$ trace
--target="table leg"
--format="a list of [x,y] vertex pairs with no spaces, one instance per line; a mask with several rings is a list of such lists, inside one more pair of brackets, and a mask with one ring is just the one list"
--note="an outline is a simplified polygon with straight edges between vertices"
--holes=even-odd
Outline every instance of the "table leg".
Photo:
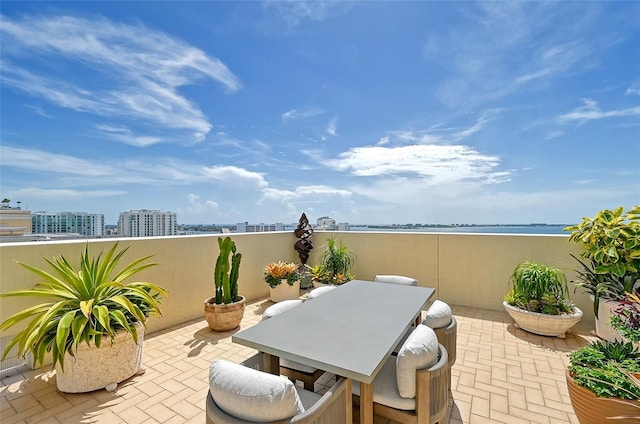
[[276,375],[280,375],[279,358],[278,356],[271,355],[263,352],[263,367],[264,371]]
[[373,424],[373,391],[372,384],[367,384],[360,381],[360,424]]
[[353,423],[353,413],[352,390],[352,384],[353,384],[352,380],[347,378],[346,381],[346,391],[346,423],[349,424]]

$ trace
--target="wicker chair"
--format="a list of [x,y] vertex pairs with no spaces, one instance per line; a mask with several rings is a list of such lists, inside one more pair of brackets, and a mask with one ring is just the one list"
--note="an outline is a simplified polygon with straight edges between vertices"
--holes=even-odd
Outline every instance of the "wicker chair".
[[[351,380],[340,377],[325,394],[320,395],[296,386],[295,390],[304,407],[304,411],[288,419],[276,421],[262,421],[269,424],[346,424],[348,417],[352,417],[351,404],[347,396],[351,396]],[[219,408],[209,389],[206,400],[206,424],[241,424],[252,423],[260,421],[246,421],[230,415]],[[244,361],[242,365],[262,372],[264,359],[261,352]]]
[[[439,360],[431,368],[416,370],[416,395],[414,400],[401,398],[396,389],[395,398],[392,403],[413,404],[413,409],[401,409],[386,404],[390,403],[390,394],[389,387],[396,385],[395,368],[395,356],[390,358],[374,381],[373,386],[373,408],[374,414],[405,424],[433,424],[441,421],[447,413],[449,398],[449,392],[447,386],[448,355],[445,348],[439,343],[438,350]],[[353,405],[359,407],[359,386],[353,385]],[[384,395],[376,393],[378,388]]]

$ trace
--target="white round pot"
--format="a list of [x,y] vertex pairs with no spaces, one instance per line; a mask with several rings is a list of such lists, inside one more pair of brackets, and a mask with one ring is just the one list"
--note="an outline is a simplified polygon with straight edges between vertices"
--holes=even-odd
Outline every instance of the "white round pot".
[[574,306],[574,311],[572,314],[550,315],[532,312],[512,306],[503,301],[504,308],[514,320],[517,326],[522,329],[529,332],[540,335],[564,338],[566,334],[573,326],[579,322],[582,317],[583,313],[580,309]]
[[280,284],[274,287],[270,287],[270,300],[277,303],[281,301],[286,300],[298,299],[300,295],[300,281],[293,282],[293,285],[289,285],[286,279],[282,279]]
[[56,382],[58,390],[67,393],[82,393],[105,388],[109,391],[115,390],[117,384],[133,376],[144,372],[143,360],[144,326],[137,324],[137,344],[129,333],[123,330],[118,331],[112,344],[109,337],[104,337],[99,348],[93,345],[89,346],[85,343],[80,343],[74,357],[67,353],[64,358],[64,372],[61,368],[60,363],[56,364]]

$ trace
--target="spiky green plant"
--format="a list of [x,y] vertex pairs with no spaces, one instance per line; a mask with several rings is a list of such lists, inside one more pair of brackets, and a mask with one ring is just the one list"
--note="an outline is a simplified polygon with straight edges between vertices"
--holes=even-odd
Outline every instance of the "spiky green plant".
[[[214,272],[215,300],[215,304],[228,304],[239,300],[238,291],[239,268],[241,263],[242,254],[238,252],[235,244],[229,236],[224,238],[218,238],[219,249],[220,251],[216,263]],[[231,264],[228,263],[231,256]]]
[[325,249],[322,254],[320,261],[322,269],[328,274],[329,279],[335,280],[339,276],[345,282],[354,277],[350,275],[350,270],[354,263],[355,259],[353,252],[341,242],[337,244],[335,238],[329,238],[326,243]]
[[533,261],[526,261],[517,265],[512,274],[510,280],[511,289],[505,296],[505,301],[509,304],[529,311],[551,315],[557,315],[572,312],[572,304],[569,297],[566,278],[561,270]]
[[0,330],[5,330],[25,320],[31,319],[24,329],[17,334],[6,347],[3,353],[3,359],[13,347],[17,345],[18,355],[23,356],[28,352],[32,352],[34,363],[44,364],[45,354],[50,351],[54,368],[58,362],[63,371],[65,352],[73,356],[82,341],[99,348],[105,337],[113,339],[118,330],[126,330],[137,343],[136,322],[146,326],[146,319],[150,316],[160,314],[159,304],[161,297],[169,295],[163,288],[148,282],[124,282],[129,278],[141,271],[158,264],[146,262],[152,255],[139,258],[115,273],[115,268],[129,247],[116,252],[118,242],[102,258],[102,252],[90,259],[87,243],[81,256],[79,269],[75,269],[64,256],[44,260],[53,268],[53,273],[21,262],[19,264],[43,279],[35,288],[2,293],[0,297],[47,297],[55,300],[27,308],[11,316],[0,325]]

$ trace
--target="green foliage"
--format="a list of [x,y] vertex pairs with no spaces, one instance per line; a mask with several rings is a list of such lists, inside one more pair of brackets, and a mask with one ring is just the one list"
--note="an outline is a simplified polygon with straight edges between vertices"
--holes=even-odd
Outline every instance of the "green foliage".
[[[238,285],[239,271],[242,255],[237,252],[235,244],[229,236],[224,238],[218,238],[219,249],[220,251],[216,261],[214,274],[215,294],[215,304],[226,304],[239,301],[238,290]],[[229,259],[231,255],[231,265]]]
[[355,278],[350,273],[351,268],[355,262],[355,258],[352,251],[341,242],[337,245],[335,238],[331,238],[326,241],[325,249],[321,255],[319,272],[322,276],[321,282],[333,284],[341,284]]
[[30,307],[10,317],[0,325],[0,330],[5,330],[26,319],[31,319],[26,327],[15,336],[2,353],[4,359],[13,346],[17,346],[19,355],[24,356],[29,350],[33,354],[34,362],[43,365],[46,353],[51,352],[54,367],[58,362],[63,370],[65,351],[73,356],[78,346],[82,342],[99,347],[106,336],[112,340],[118,330],[124,329],[137,341],[136,323],[146,324],[146,319],[150,316],[160,314],[159,304],[161,296],[169,295],[163,288],[149,282],[123,282],[128,278],[147,268],[158,264],[146,262],[152,255],[139,258],[115,273],[115,268],[129,247],[116,253],[117,242],[103,258],[101,253],[90,259],[87,244],[81,256],[80,267],[77,271],[62,255],[54,260],[44,259],[53,269],[53,273],[19,262],[21,266],[35,273],[43,279],[35,288],[2,293],[0,297],[47,297],[55,300]]
[[570,362],[569,371],[577,385],[590,389],[597,397],[613,397],[632,400],[640,400],[640,389],[626,373],[640,372],[640,352],[629,342],[604,342],[598,341],[578,349],[569,355]]
[[510,305],[533,312],[554,315],[572,312],[572,304],[569,297],[565,274],[560,270],[546,265],[531,261],[526,261],[517,265],[510,278],[511,289],[505,296],[504,300]]
[[624,298],[620,300],[620,307],[614,311],[611,317],[611,323],[612,327],[621,333],[627,340],[634,342],[640,342],[640,296],[636,294],[627,293]]

